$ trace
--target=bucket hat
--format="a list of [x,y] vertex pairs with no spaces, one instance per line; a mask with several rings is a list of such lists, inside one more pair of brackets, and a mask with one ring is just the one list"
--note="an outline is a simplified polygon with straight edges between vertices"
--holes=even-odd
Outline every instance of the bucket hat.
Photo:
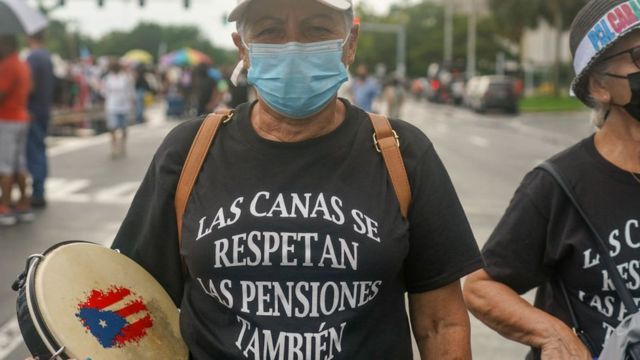
[[588,106],[593,107],[593,103],[589,96],[588,85],[588,74],[595,64],[602,58],[604,53],[626,35],[640,29],[640,0],[590,0],[579,12],[573,22],[570,31],[570,46],[573,59],[573,64],[576,76],[572,83],[571,88],[573,94]]

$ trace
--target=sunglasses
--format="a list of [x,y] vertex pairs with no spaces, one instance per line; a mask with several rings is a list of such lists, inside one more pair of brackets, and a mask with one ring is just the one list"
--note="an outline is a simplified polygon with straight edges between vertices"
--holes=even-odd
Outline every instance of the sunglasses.
[[629,54],[634,64],[640,69],[640,46],[637,46],[611,55],[604,58],[599,61],[604,62],[605,62],[621,55],[628,54]]

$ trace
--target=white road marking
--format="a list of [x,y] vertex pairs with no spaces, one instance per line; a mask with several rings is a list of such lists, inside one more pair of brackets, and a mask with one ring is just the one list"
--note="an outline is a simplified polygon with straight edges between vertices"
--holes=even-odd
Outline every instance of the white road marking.
[[11,353],[22,343],[22,338],[17,319],[18,318],[14,317],[10,320],[4,324],[0,327],[0,359],[4,360]]
[[450,127],[448,124],[442,122],[438,122],[435,126],[427,128],[427,133],[437,133],[441,135],[449,133]]
[[491,142],[487,139],[483,137],[477,136],[470,136],[469,138],[469,142],[473,145],[480,147],[485,148],[489,147],[490,143]]
[[52,202],[69,203],[78,203],[83,204],[92,203],[112,205],[127,205],[131,203],[137,190],[140,185],[140,181],[133,181],[120,183],[109,187],[97,190],[92,193],[86,191],[91,185],[91,181],[87,179],[75,179],[51,178],[47,180],[46,188],[48,194],[48,200]]
[[[81,138],[75,138],[65,139],[60,143],[47,149],[47,155],[51,158],[70,153],[83,149],[94,146],[106,144],[110,142],[110,133],[105,133],[96,136]],[[158,132],[165,134],[169,132],[175,125],[161,121],[155,121],[151,124],[147,123],[147,124],[132,126],[129,128],[129,132],[132,138],[148,138],[158,136]]]
[[140,182],[134,181],[132,182],[127,182],[116,185],[102,190],[96,193],[93,198],[94,202],[106,204],[117,204],[126,205],[131,204],[134,197],[136,191],[140,185]]
[[104,144],[108,143],[110,141],[109,134],[104,134],[89,138],[82,138],[65,141],[65,143],[56,146],[52,148],[47,149],[47,155],[50,157],[54,157],[69,153],[74,152],[78,150],[97,145]]
[[79,193],[90,186],[90,181],[86,179],[79,179],[69,180],[57,178],[49,178],[46,184],[46,191],[48,195],[48,200],[52,202],[90,203],[91,197],[87,194]]

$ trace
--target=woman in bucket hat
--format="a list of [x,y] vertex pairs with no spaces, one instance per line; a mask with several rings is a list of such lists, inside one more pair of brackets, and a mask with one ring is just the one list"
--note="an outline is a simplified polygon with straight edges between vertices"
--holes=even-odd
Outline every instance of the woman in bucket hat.
[[[590,359],[600,354],[605,340],[628,314],[613,286],[611,278],[604,265],[595,238],[560,186],[548,172],[537,168],[526,175],[506,212],[483,249],[486,268],[471,275],[466,281],[464,295],[471,312],[486,324],[508,338],[533,347],[528,358],[559,359]],[[593,122],[597,129],[596,133],[549,160],[564,177],[598,233],[606,242],[611,257],[635,298],[640,297],[640,31],[640,1],[592,0],[579,12],[571,28],[571,47],[576,75],[571,90],[580,100],[593,109]],[[521,299],[519,294],[538,288],[534,306]]]
[[[181,331],[193,359],[382,359],[413,360],[410,324],[424,359],[470,359],[469,322],[459,279],[482,266],[481,256],[448,175],[429,140],[417,128],[396,119],[390,123],[400,139],[387,138],[386,146],[400,147],[412,193],[408,216],[402,211],[390,177],[373,140],[374,130],[368,114],[337,96],[338,88],[347,78],[347,68],[354,60],[358,36],[350,0],[243,0],[229,15],[239,31],[232,36],[242,59],[239,70],[248,69],[248,81],[256,88],[260,99],[253,103],[240,105],[219,130],[203,166],[182,219],[182,247],[178,249],[178,231],[173,200],[182,165],[202,121],[191,121],[177,127],[160,147],[113,245],[145,267],[165,287],[181,310]],[[181,254],[189,273],[182,277]],[[405,294],[409,292],[409,316],[406,315]]]

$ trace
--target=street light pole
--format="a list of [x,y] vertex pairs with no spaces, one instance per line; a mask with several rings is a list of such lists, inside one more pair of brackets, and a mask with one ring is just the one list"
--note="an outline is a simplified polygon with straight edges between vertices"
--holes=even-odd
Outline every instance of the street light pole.
[[453,14],[454,10],[453,5],[453,0],[446,1],[445,8],[444,35],[444,63],[451,64],[453,57]]
[[405,79],[406,73],[406,46],[407,42],[406,37],[406,30],[405,26],[398,26],[398,33],[397,56],[397,74],[396,74],[399,79]]
[[467,57],[467,78],[475,77],[476,69],[476,53],[477,45],[476,47],[477,39],[477,21],[476,4],[476,0],[469,0],[468,27]]

